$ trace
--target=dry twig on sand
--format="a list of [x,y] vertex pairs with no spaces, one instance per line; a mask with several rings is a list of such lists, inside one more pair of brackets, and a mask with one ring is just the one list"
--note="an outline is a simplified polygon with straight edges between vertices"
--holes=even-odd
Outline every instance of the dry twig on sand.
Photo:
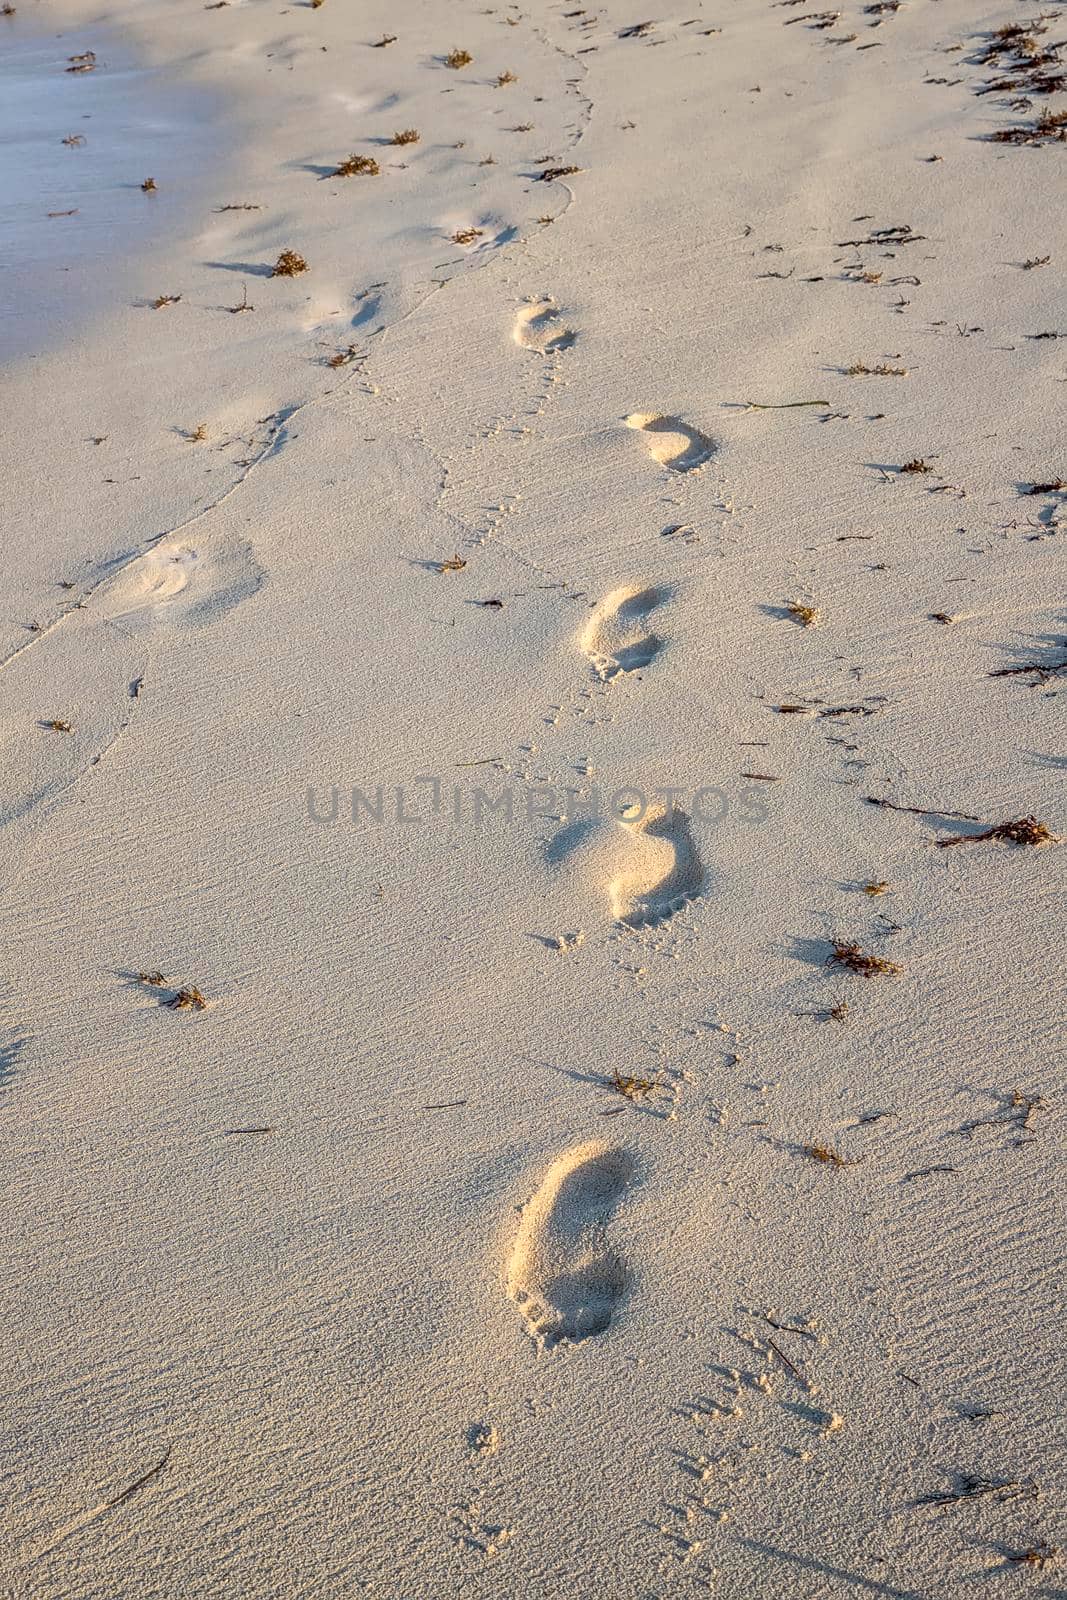
[[867,804],[903,813],[923,816],[938,815],[966,821],[979,821],[979,817],[938,806],[927,807],[903,806],[884,798],[867,795],[863,797]]

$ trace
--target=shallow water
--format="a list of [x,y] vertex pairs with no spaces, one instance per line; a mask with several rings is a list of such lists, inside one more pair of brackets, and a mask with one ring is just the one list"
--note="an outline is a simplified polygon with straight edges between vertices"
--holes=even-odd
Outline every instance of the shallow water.
[[[95,27],[45,38],[16,19],[0,19],[0,361],[23,357],[76,336],[88,318],[115,298],[109,270],[121,256],[156,247],[178,233],[202,187],[201,175],[217,138],[216,105],[211,96],[137,63],[130,51]],[[96,51],[97,66],[90,72],[68,73],[69,57],[88,50]],[[148,177],[155,178],[159,192],[145,194],[140,185]],[[85,142],[65,145],[67,137]]]

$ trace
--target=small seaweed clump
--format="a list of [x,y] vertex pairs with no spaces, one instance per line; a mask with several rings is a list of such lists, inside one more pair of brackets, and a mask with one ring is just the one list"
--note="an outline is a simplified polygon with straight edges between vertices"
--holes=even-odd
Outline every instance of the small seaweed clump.
[[355,345],[350,344],[343,350],[337,352],[326,359],[326,363],[330,368],[337,369],[351,364],[361,358]]
[[345,177],[359,175],[365,175],[376,176],[380,174],[380,168],[378,162],[372,157],[359,154],[351,154],[342,160],[331,175],[335,177]]
[[985,82],[978,90],[978,94],[1011,93],[1017,96],[1060,93],[1067,89],[1067,76],[1064,63],[1059,55],[1060,45],[1056,43],[1042,47],[1038,38],[1047,32],[1044,16],[1027,23],[1009,23],[995,30],[977,59],[980,64],[993,66],[1005,75]]
[[444,64],[454,70],[458,70],[469,65],[473,60],[472,55],[464,49],[454,48],[444,59]]
[[1003,822],[977,834],[964,835],[936,840],[938,847],[946,848],[970,842],[1002,841],[1024,846],[1037,847],[1059,842],[1058,837],[1043,823],[1031,815],[1025,818]]
[[280,254],[270,275],[272,277],[295,277],[309,270],[308,264],[303,256],[297,252],[287,248]]
[[895,975],[900,973],[902,969],[898,964],[884,958],[865,953],[858,944],[834,940],[832,953],[825,964],[842,966],[848,971],[867,977],[878,975]]
[[833,1147],[817,1143],[802,1146],[803,1154],[823,1164],[841,1168],[857,1165],[862,1158],[850,1159],[845,1157]]
[[632,1101],[638,1101],[661,1087],[659,1080],[623,1075],[614,1068],[612,1079],[612,1086],[619,1094]]
[[1059,1548],[1043,1541],[1036,1545],[1008,1554],[1006,1558],[1011,1564],[1030,1568],[1034,1570],[1043,1571],[1047,1566],[1056,1565],[1061,1552]]
[[404,146],[419,143],[420,137],[418,130],[411,128],[395,131],[389,142],[394,146]]
[[181,987],[171,999],[165,1002],[167,1008],[176,1010],[185,1009],[193,1009],[201,1011],[206,1008],[207,1002],[199,989],[195,986]]
[[1009,144],[1033,146],[1053,142],[1067,142],[1067,111],[1053,112],[1046,108],[1033,123],[996,130],[990,135],[991,141]]

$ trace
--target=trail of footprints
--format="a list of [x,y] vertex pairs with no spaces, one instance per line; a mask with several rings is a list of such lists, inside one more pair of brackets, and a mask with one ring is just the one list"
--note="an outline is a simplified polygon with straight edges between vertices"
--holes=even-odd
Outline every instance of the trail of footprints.
[[[507,1267],[506,1289],[539,1351],[583,1343],[607,1332],[631,1283],[631,1270],[611,1242],[610,1226],[635,1172],[635,1159],[628,1151],[593,1140],[566,1151],[553,1162],[523,1211]],[[556,835],[547,848],[549,862],[605,889],[612,916],[621,925],[635,930],[664,921],[703,891],[707,875],[684,811],[653,806],[639,816],[580,820]],[[618,586],[595,607],[576,641],[598,680],[605,684],[653,666],[666,647],[658,616],[674,594],[668,584]],[[699,471],[714,454],[714,441],[678,417],[635,412],[625,418],[627,426],[643,434],[651,459],[668,471],[684,474]],[[522,306],[512,327],[513,342],[526,350],[550,359],[571,348],[578,337],[551,298],[543,297]]]
[[[634,1157],[624,1150],[594,1140],[566,1151],[553,1163],[523,1211],[507,1267],[506,1287],[539,1351],[590,1340],[606,1334],[631,1281],[629,1267],[610,1242],[610,1225],[634,1173]],[[590,818],[565,827],[546,847],[549,862],[605,890],[613,919],[635,930],[664,921],[703,891],[707,875],[684,811],[659,806],[632,817]],[[632,585],[617,587],[595,606],[576,641],[597,679],[604,684],[651,667],[667,646],[660,629],[660,614],[674,593],[668,584]],[[716,450],[712,439],[677,416],[640,411],[624,418],[626,425],[642,434],[652,460],[668,471],[683,474],[699,472]],[[543,297],[525,304],[517,314],[511,336],[519,347],[551,360],[572,347],[577,338],[552,298]]]
[[[665,920],[702,891],[707,876],[686,815],[680,808],[652,807],[640,817],[597,822],[567,830],[552,843],[550,861],[568,860],[572,868],[585,865],[585,877],[606,883],[611,915],[621,924],[635,929]],[[601,683],[650,667],[665,649],[665,640],[657,630],[656,615],[673,596],[669,585],[618,587],[595,607],[577,642]]]
[[[524,1209],[507,1268],[506,1287],[539,1351],[582,1342],[606,1334],[631,1282],[630,1269],[610,1241],[610,1225],[635,1171],[634,1157],[625,1150],[594,1140],[577,1146],[557,1157]],[[686,814],[678,808],[651,807],[636,817],[582,819],[563,830],[548,844],[548,861],[605,887],[612,916],[622,926],[637,929],[663,921],[702,892],[707,875]],[[657,616],[674,594],[669,585],[619,586],[594,608],[576,643],[603,684],[652,666],[666,648]],[[712,439],[675,417],[636,412],[625,419],[628,426],[645,434],[651,458],[668,470],[683,473],[699,470],[715,452]],[[513,329],[516,342],[539,353],[568,348],[575,338],[549,300],[524,307]]]

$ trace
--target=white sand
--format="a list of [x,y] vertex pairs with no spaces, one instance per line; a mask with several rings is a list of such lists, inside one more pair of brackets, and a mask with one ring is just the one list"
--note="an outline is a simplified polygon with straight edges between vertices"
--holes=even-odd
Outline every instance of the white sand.
[[[43,352],[5,369],[0,1044],[6,1110],[4,1592],[60,1600],[152,1596],[504,1600],[1062,1594],[1065,1572],[1010,1558],[1063,1543],[1062,850],[990,843],[934,848],[976,824],[871,807],[864,796],[1064,830],[1061,675],[989,677],[1011,664],[1063,662],[1063,493],[1019,491],[1061,477],[1067,348],[1064,304],[1064,145],[1013,148],[987,136],[1036,117],[976,91],[1007,69],[978,61],[988,29],[1039,15],[1032,0],[905,0],[895,15],[849,0],[832,24],[769,0],[704,0],[654,17],[625,6],[424,4],[22,0],[3,39],[52,38],[54,72],[117,39],[172,86],[216,102],[215,157],[192,135],[129,157],[128,221],[174,205],[174,232],[85,267],[76,229],[94,212],[94,137],[70,152],[80,216],[59,220],[86,314],[40,329]],[[642,786],[650,812],[597,819],[528,794]],[[305,795],[382,784],[385,820],[309,821]],[[902,967],[869,980],[824,965],[837,937]],[[321,180],[350,152],[376,157],[381,175]],[[264,275],[286,247],[311,266],[294,280]],[[205,1011],[161,1006],[184,984],[203,991]],[[1067,33],[1065,7],[1043,0],[1051,41]],[[472,814],[477,785],[515,814]],[[906,368],[907,376],[846,376],[852,363]],[[785,613],[798,600],[820,611],[807,630]],[[631,1101],[612,1074],[657,1084]],[[581,172],[537,183],[540,161]],[[420,824],[395,821],[395,786]]]

